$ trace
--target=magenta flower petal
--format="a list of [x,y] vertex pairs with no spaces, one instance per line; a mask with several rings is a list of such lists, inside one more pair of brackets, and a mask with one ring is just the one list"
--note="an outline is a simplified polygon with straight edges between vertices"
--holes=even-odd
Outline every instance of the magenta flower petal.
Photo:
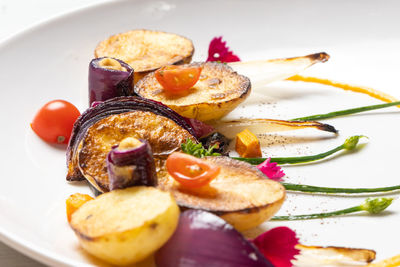
[[276,267],[289,267],[293,266],[291,262],[293,258],[301,252],[294,247],[299,243],[299,239],[296,237],[296,233],[288,227],[276,227],[260,235],[252,241],[258,248],[263,255]]
[[271,163],[270,160],[270,158],[269,158],[257,166],[258,169],[262,172],[269,178],[276,181],[281,181],[283,176],[285,176],[285,174],[281,168],[275,162]]
[[208,53],[208,57],[206,61],[210,61],[229,62],[235,62],[240,61],[240,58],[231,51],[230,51],[228,46],[227,46],[225,41],[222,41],[222,35],[221,37],[217,37],[213,38],[209,45]]

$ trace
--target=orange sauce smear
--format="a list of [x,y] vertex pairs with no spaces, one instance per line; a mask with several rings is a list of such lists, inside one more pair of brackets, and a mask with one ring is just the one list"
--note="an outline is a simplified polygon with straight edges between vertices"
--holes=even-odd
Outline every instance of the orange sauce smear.
[[393,257],[376,263],[372,263],[366,266],[369,267],[393,267],[400,266],[400,254],[398,255]]
[[294,76],[287,78],[287,80],[292,81],[298,81],[316,83],[327,85],[343,89],[344,90],[348,90],[353,92],[362,93],[370,96],[377,99],[381,100],[385,102],[391,102],[398,101],[397,99],[390,95],[372,88],[360,86],[355,86],[347,84],[329,80],[330,79],[325,79],[314,77],[310,77],[298,75],[294,75]]

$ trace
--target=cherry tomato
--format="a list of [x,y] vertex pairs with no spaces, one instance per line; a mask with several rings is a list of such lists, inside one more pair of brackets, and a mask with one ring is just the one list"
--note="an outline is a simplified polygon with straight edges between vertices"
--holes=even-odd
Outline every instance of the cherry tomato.
[[80,115],[79,110],[72,104],[66,101],[62,100],[54,100],[45,104],[37,113],[32,121],[31,126],[32,130],[41,138],[45,141],[50,143],[59,144],[67,144],[69,140],[72,131],[73,125],[76,120]]
[[159,69],[155,72],[155,76],[157,80],[163,87],[167,91],[174,94],[181,93],[186,91],[194,86],[199,79],[202,69],[201,67],[190,67],[170,65],[171,66],[166,66]]
[[192,188],[196,188],[201,187],[208,184],[218,175],[220,171],[220,167],[211,163],[206,162],[206,161],[184,153],[174,152],[167,158],[166,165],[167,170],[170,175],[184,187]]

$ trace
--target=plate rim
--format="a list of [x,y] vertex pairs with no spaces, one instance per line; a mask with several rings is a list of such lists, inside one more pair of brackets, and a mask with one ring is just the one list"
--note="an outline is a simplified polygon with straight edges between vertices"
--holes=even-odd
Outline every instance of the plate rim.
[[[9,231],[0,223],[0,241],[9,247],[19,252],[32,259],[44,264],[54,266],[54,265],[61,266],[82,266],[89,267],[94,265],[92,264],[84,263],[71,259],[60,254],[38,246],[33,243],[26,240],[22,237]],[[103,0],[104,2],[90,4],[75,8],[69,10],[46,18],[22,29],[0,40],[0,54],[3,49],[9,46],[35,31],[39,31],[43,28],[50,24],[56,23],[69,17],[95,9],[114,5],[117,3],[129,2],[126,0]],[[136,1],[143,1],[141,0],[133,0]]]

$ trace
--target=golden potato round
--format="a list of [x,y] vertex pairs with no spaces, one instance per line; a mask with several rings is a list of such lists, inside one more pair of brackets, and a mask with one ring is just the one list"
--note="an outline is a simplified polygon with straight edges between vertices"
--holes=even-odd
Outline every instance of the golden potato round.
[[99,43],[95,50],[95,58],[107,56],[119,59],[127,63],[134,69],[135,73],[134,78],[134,84],[148,73],[166,65],[190,63],[192,57],[194,52],[194,47],[192,41],[182,36],[175,34],[158,31],[140,29],[138,30],[132,30],[127,32],[114,35],[106,39]]
[[208,162],[215,164],[221,167],[220,172],[216,178],[211,181],[209,185],[193,190],[183,187],[172,178],[167,172],[159,173],[159,178],[157,187],[163,190],[171,192],[180,207],[186,209],[199,209],[214,213],[224,219],[238,230],[243,231],[256,227],[273,216],[281,207],[285,199],[286,194],[285,189],[280,183],[267,178],[256,167],[244,162],[227,157],[221,156],[212,156],[203,158]]
[[170,193],[161,191],[155,188],[151,187],[138,186],[120,190],[115,190],[101,195],[95,199],[86,203],[73,213],[70,225],[75,232],[79,240],[82,247],[89,253],[107,262],[117,265],[125,265],[134,263],[144,259],[153,253],[158,249],[168,240],[175,230],[179,217],[179,209]]
[[187,94],[181,95],[172,95],[165,90],[155,77],[154,73],[148,74],[135,85],[135,92],[139,95],[145,98],[161,102],[169,107],[184,117],[193,118],[202,121],[218,120],[233,110],[248,97],[251,91],[251,84],[249,78],[239,74],[226,64],[214,62],[208,62],[204,63],[193,63],[183,66],[201,66],[202,70],[200,78],[194,86],[188,90]]

